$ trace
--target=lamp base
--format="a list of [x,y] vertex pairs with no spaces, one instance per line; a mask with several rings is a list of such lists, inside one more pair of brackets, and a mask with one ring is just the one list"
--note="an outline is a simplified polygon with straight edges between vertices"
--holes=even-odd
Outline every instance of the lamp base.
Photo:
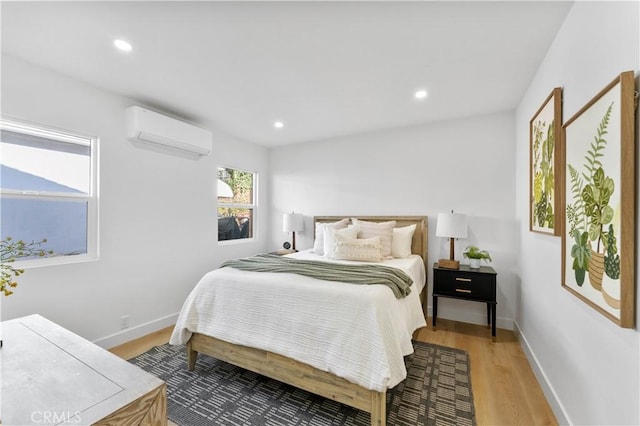
[[438,267],[442,268],[451,269],[459,269],[460,262],[456,260],[445,259],[441,259],[439,260],[438,261]]

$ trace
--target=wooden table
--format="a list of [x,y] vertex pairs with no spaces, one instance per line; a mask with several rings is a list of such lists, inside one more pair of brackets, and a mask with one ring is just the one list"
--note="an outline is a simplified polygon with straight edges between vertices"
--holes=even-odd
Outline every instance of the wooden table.
[[0,412],[2,424],[15,425],[24,424],[107,425],[167,425],[166,385],[163,381],[39,315],[31,315],[1,323],[3,346],[0,350],[0,361],[2,366]]

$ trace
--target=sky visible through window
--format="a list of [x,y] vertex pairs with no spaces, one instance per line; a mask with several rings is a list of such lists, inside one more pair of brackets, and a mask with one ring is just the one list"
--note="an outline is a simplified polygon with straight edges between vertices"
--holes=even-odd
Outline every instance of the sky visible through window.
[[[86,194],[90,193],[90,159],[87,155],[71,153],[7,143],[3,143],[0,152],[0,164],[56,183]],[[2,182],[2,188],[10,188],[6,185],[14,182]],[[19,190],[20,188],[11,188]]]
[[34,241],[48,240],[41,248],[54,251],[54,256],[68,256],[88,253],[89,214],[92,197],[92,160],[90,139],[61,134],[33,132],[3,128],[0,141],[0,186],[3,190],[0,213],[2,224],[0,231],[0,237],[4,239],[10,236],[15,240]]

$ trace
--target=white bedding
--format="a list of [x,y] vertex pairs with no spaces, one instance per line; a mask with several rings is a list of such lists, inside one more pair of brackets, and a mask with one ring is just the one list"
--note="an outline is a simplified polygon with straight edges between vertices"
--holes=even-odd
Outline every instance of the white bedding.
[[[381,391],[394,386],[407,377],[403,357],[413,352],[411,338],[413,331],[426,325],[419,297],[425,281],[424,263],[418,255],[407,258],[384,261],[379,264],[401,268],[413,279],[412,292],[404,299],[396,299],[390,289],[381,285],[360,285],[320,280],[288,273],[249,272],[227,267],[211,271],[203,277],[185,301],[170,340],[170,344],[186,344],[194,331],[236,344],[257,348],[280,354],[326,371],[372,390]],[[359,263],[347,261],[329,260],[308,250],[290,255],[291,257],[339,263]]]

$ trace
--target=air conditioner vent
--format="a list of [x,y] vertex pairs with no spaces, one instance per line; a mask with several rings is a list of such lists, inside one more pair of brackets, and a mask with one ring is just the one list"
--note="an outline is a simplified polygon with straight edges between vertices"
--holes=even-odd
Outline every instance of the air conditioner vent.
[[157,148],[169,150],[196,157],[208,156],[212,149],[212,136],[211,132],[193,125],[155,112],[138,106],[133,106],[126,109],[127,125],[127,137],[133,141],[152,145]]

